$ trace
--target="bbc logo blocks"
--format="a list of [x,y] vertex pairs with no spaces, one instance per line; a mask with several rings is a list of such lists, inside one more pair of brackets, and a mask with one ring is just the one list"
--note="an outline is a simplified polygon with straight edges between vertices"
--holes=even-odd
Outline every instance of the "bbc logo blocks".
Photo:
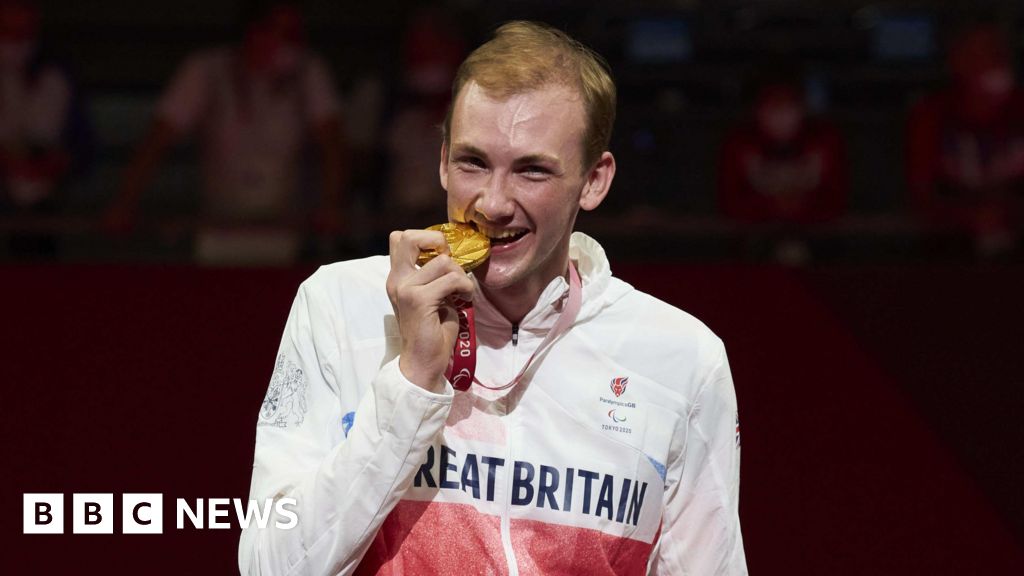
[[23,495],[23,534],[62,534],[64,525],[63,510],[63,494],[59,493],[34,494],[27,493]]
[[113,534],[113,520],[111,516],[113,512],[113,494],[81,494],[73,493],[72,524],[74,534]]
[[122,534],[162,534],[163,519],[162,510],[162,494],[156,493],[148,494],[123,494],[122,501]]
[[[74,493],[72,497],[72,531],[76,534],[114,534],[114,494],[87,494]],[[57,493],[26,493],[23,497],[23,534],[62,534],[64,530],[64,495]],[[121,510],[121,531],[125,534],[161,534],[163,525],[161,494],[133,494],[127,493],[122,495]]]

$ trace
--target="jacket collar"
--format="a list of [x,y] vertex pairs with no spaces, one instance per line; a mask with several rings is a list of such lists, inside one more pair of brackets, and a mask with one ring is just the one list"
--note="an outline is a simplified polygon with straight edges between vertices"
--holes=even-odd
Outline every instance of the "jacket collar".
[[[629,287],[623,284],[614,290],[610,290],[611,282],[611,270],[603,249],[595,240],[580,232],[574,232],[570,239],[569,258],[576,264],[583,285],[582,306],[576,324],[594,316],[605,306],[622,296]],[[542,334],[547,332],[554,324],[558,317],[568,293],[568,283],[564,276],[557,276],[546,286],[531,311],[526,314],[519,326],[519,330]],[[474,305],[476,320],[481,325],[511,329],[511,324],[484,295],[477,283]]]

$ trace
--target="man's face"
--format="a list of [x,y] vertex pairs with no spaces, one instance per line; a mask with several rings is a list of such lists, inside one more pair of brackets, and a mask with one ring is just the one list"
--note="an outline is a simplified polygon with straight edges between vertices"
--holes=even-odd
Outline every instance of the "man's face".
[[283,5],[274,8],[262,19],[250,25],[245,42],[246,62],[253,72],[266,75],[273,80],[279,80],[293,74],[299,66],[305,40],[301,14],[293,8]]
[[569,239],[577,212],[581,205],[588,209],[593,208],[581,196],[588,196],[589,179],[582,165],[582,142],[585,124],[582,100],[573,90],[560,86],[551,86],[501,100],[492,98],[474,82],[469,82],[460,92],[454,105],[450,130],[450,148],[441,151],[441,184],[447,191],[448,219],[473,223],[492,240],[491,257],[473,273],[484,287],[495,289],[521,286],[526,289],[542,287],[553,278],[564,273]]
[[805,119],[805,111],[798,92],[790,86],[773,86],[762,91],[757,102],[755,115],[758,128],[765,136],[778,143],[785,143],[791,141],[799,134]]

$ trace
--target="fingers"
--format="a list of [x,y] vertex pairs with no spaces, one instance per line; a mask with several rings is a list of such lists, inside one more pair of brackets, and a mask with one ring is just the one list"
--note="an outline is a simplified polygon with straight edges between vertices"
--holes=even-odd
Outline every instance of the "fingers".
[[447,255],[440,255],[418,270],[395,283],[393,299],[399,309],[427,308],[435,311],[446,302],[449,296],[456,295],[466,300],[472,300],[474,285],[469,276]]
[[403,272],[392,269],[387,280],[387,287],[389,294],[393,294],[395,290],[401,286],[408,285],[417,286],[426,284],[438,278],[451,271],[457,270],[462,271],[461,267],[453,261],[449,255],[441,254],[431,260],[422,267]]
[[442,255],[450,252],[442,232],[430,230],[393,231],[389,237],[389,249],[392,271],[401,276],[411,273],[415,270],[416,260],[422,250],[435,250]]
[[419,285],[424,285],[428,284],[450,272],[459,271],[466,275],[460,266],[447,254],[441,254],[428,262],[428,263],[409,274],[399,281],[400,284]]
[[[472,299],[473,286],[472,282],[465,273],[448,255],[450,251],[443,234],[439,231],[415,230],[393,231],[389,237],[391,268],[386,284],[387,293],[397,316],[400,316],[403,309],[410,310],[407,296],[403,297],[404,306],[399,304],[399,292],[427,285],[448,274],[461,279],[454,282],[450,279],[426,292],[418,301],[419,306],[427,305],[435,311],[443,299],[452,294],[457,294],[468,300]],[[432,249],[437,251],[441,254],[419,269],[415,264],[421,250]],[[425,302],[430,298],[438,298],[433,304]],[[451,291],[439,293],[439,289]]]
[[[390,234],[390,247],[391,269],[386,283],[387,291],[397,317],[402,338],[399,366],[405,376],[411,381],[425,387],[434,386],[443,372],[451,352],[454,333],[457,329],[458,317],[452,305],[452,296],[456,295],[471,301],[475,285],[472,279],[451,258],[443,233],[437,231],[409,230]],[[422,267],[416,267],[417,256],[425,249],[435,250],[440,254]]]
[[436,302],[439,307],[446,304],[449,296],[456,295],[466,300],[470,300],[473,294],[474,284],[467,274],[457,266],[455,270],[450,270],[441,276],[420,287],[420,294],[426,302]]

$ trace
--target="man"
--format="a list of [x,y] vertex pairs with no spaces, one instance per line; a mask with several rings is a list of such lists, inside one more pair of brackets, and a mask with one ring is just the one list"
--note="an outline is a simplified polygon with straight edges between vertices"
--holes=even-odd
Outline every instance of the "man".
[[987,257],[998,256],[1013,250],[1018,242],[1024,216],[1024,93],[1016,84],[1013,72],[1013,56],[1010,44],[999,29],[990,25],[976,25],[967,29],[950,47],[948,64],[953,82],[947,89],[928,96],[914,106],[908,122],[907,174],[910,197],[917,212],[930,225],[939,231],[965,234],[972,238],[977,255]]
[[439,6],[428,4],[412,16],[402,39],[399,79],[391,97],[393,110],[384,129],[388,168],[383,191],[383,204],[388,207],[387,221],[403,227],[409,227],[421,222],[425,226],[438,219],[438,214],[443,214],[443,205],[437,201],[441,191],[435,175],[437,170],[437,127],[443,122],[450,107],[451,84],[467,50],[454,16]]
[[[298,524],[293,530],[249,528],[240,538],[240,567],[245,574],[639,574],[742,574],[746,572],[737,511],[739,456],[735,396],[722,342],[696,319],[613,278],[603,252],[593,239],[571,232],[578,209],[595,209],[609,192],[616,164],[607,147],[614,116],[615,88],[600,58],[562,33],[534,23],[514,22],[504,26],[459,67],[441,149],[440,175],[451,221],[471,223],[493,239],[491,257],[469,276],[452,262],[441,233],[418,230],[391,233],[389,259],[378,257],[325,266],[301,286],[291,313],[258,427],[251,499],[294,498]],[[476,383],[457,393],[444,376],[459,328],[452,296],[473,301],[477,343]],[[416,258],[424,248],[443,253],[418,269]]]
[[340,199],[344,168],[338,103],[330,72],[322,59],[306,48],[301,14],[291,5],[276,2],[248,24],[243,45],[201,51],[186,59],[158,104],[155,120],[126,172],[119,194],[105,216],[105,224],[110,231],[123,232],[132,228],[141,195],[152,180],[163,157],[176,142],[195,132],[201,137],[203,187],[200,222],[195,249],[198,260],[213,263],[286,262],[293,260],[300,249],[300,238],[291,229],[300,215],[303,149],[309,143],[317,144],[320,154],[322,196],[315,223],[322,233],[336,233],[340,227]]
[[[63,204],[65,188],[71,177],[81,175],[88,166],[93,150],[92,128],[84,109],[82,96],[76,88],[68,70],[50,55],[46,45],[40,39],[40,11],[34,3],[23,0],[0,0],[0,217],[12,216],[15,220],[50,215],[59,211]],[[8,239],[8,250],[16,257],[51,257],[56,255],[57,242],[51,233],[17,232]]]
[[796,82],[781,78],[767,83],[759,89],[751,117],[731,130],[721,150],[718,181],[719,202],[724,215],[743,226],[752,246],[771,250],[775,259],[788,264],[802,264],[811,256],[805,240],[815,225],[832,220],[843,215],[847,194],[845,151],[840,131],[827,118],[810,116]]
[[723,147],[719,183],[719,198],[724,214],[744,224],[778,224],[799,227],[833,219],[842,214],[846,199],[845,164],[841,134],[828,119],[809,117],[803,100],[795,85],[787,82],[770,83],[759,90],[751,119],[736,126],[729,134]]

